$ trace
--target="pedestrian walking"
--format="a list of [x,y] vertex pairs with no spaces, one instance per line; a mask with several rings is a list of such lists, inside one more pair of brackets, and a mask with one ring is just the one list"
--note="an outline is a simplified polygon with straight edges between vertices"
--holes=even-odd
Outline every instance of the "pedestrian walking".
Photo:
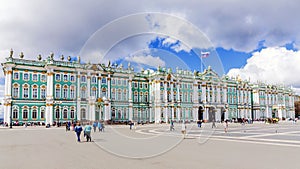
[[96,131],[97,124],[96,120],[93,124],[93,129],[95,133]]
[[97,125],[99,132],[102,131],[102,125],[100,121],[99,121]]
[[132,130],[132,127],[134,123],[131,121],[129,121],[130,130]]
[[82,128],[81,124],[79,122],[75,128],[75,132],[77,136],[77,141],[80,142],[81,141],[80,138],[81,133],[83,129]]
[[215,120],[212,120],[212,128],[216,128]]
[[90,126],[89,124],[85,126],[84,130],[84,134],[87,140],[87,142],[90,141],[91,143],[91,131],[92,129],[91,124]]
[[186,126],[184,121],[183,120],[181,131],[183,135],[183,138],[185,138],[186,132]]
[[172,120],[170,122],[170,131],[176,130],[174,128],[174,124]]
[[202,126],[202,120],[198,120],[197,123],[199,128],[203,127]]
[[224,132],[227,133],[228,131],[228,120],[225,120],[224,123]]

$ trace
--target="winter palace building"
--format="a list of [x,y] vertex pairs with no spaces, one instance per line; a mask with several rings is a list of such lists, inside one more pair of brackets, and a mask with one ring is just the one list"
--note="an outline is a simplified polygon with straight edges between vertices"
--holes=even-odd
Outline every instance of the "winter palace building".
[[40,122],[44,124],[77,120],[101,120],[119,122],[131,120],[142,122],[167,122],[171,120],[178,121],[182,120],[189,121],[194,121],[201,119],[206,121],[244,118],[259,119],[278,117],[279,119],[294,118],[295,114],[294,107],[294,92],[289,88],[261,83],[253,83],[238,78],[220,77],[209,67],[203,72],[194,72],[178,69],[174,71],[169,68],[158,67],[155,71],[144,70],[136,73],[129,64],[126,68],[121,65],[88,64],[80,64],[80,58],[73,62],[69,56],[66,60],[62,55],[60,60],[55,60],[53,53],[44,60],[39,55],[36,60],[25,60],[22,52],[19,58],[13,57],[13,50],[10,55],[2,65],[5,76],[4,121],[9,123],[11,118],[13,122]]

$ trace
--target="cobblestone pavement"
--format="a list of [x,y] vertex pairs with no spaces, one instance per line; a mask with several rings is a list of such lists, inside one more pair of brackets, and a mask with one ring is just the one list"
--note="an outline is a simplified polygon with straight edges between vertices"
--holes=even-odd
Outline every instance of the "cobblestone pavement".
[[170,168],[185,168],[234,169],[246,169],[250,168],[271,169],[283,168],[288,169],[299,168],[298,164],[293,162],[298,155],[300,150],[300,123],[294,124],[290,122],[282,122],[278,124],[270,124],[258,123],[242,125],[240,124],[229,123],[229,130],[226,134],[222,124],[217,123],[217,128],[211,128],[211,124],[208,123],[199,128],[194,124],[187,124],[187,133],[184,140],[181,131],[181,124],[175,124],[175,131],[170,131],[169,126],[165,124],[155,125],[141,125],[130,131],[128,126],[106,126],[105,132],[92,132],[92,142],[85,142],[82,134],[82,142],[78,143],[74,132],[70,131],[67,133],[63,127],[59,128],[54,127],[49,129],[42,127],[15,127],[11,129],[0,127],[0,169],[7,169],[13,168],[22,169],[29,169],[42,168],[56,169],[67,168],[78,169],[109,168],[122,168],[127,169],[137,168],[141,169],[146,168],[155,168],[159,169]]

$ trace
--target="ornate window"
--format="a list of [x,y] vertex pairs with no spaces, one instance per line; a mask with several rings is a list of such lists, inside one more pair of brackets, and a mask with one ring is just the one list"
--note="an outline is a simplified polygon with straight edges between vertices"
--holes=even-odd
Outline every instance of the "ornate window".
[[18,80],[19,78],[19,73],[18,72],[14,72],[13,78],[14,80]]
[[13,96],[14,98],[18,98],[19,96],[19,85],[18,84],[14,84],[13,87]]
[[148,102],[148,92],[146,92],[144,96],[144,101],[147,102]]
[[115,88],[113,88],[111,94],[112,101],[113,100],[115,100],[116,94]]
[[68,113],[67,109],[64,109],[63,112],[63,118],[66,119],[68,118]]
[[28,117],[28,111],[29,110],[25,109],[23,111],[23,119],[27,119]]
[[84,75],[82,76],[81,77],[81,82],[86,82],[86,76]]
[[18,110],[19,109],[15,108],[13,110],[13,117],[12,118],[14,119],[18,119]]
[[35,81],[39,80],[38,79],[37,74],[34,73],[32,76],[32,80]]
[[127,91],[128,90],[124,89],[123,96],[123,100],[128,100],[127,95]]
[[38,89],[37,85],[33,85],[32,90],[32,97],[33,99],[37,99],[38,93]]
[[60,81],[61,79],[60,78],[60,74],[56,74],[55,79],[56,81]]
[[117,100],[122,100],[122,90],[120,89],[118,89],[117,98]]
[[23,76],[23,80],[28,81],[29,79],[29,74],[28,73],[24,73]]
[[97,95],[97,88],[95,87],[92,88],[91,96],[92,96],[96,97]]
[[81,89],[81,98],[86,98],[86,87],[84,85]]
[[74,107],[73,109],[72,107],[70,114],[70,118],[73,119],[74,119],[75,115]]
[[29,96],[29,87],[26,83],[24,86],[23,84],[23,96],[24,98],[28,98]]
[[44,99],[46,98],[46,88],[43,84],[43,86],[41,86],[41,98]]
[[82,120],[86,119],[86,111],[83,107],[80,112],[81,112],[81,119],[84,119]]
[[60,98],[61,96],[61,92],[60,85],[57,84],[55,87],[55,98]]
[[70,76],[70,81],[73,82],[75,81],[75,76],[73,75]]
[[68,98],[68,86],[66,84],[63,88],[63,98],[66,99]]
[[134,95],[134,102],[137,102],[138,100],[138,94],[135,90]]
[[106,84],[106,78],[104,76],[101,81],[103,83],[101,84]]
[[45,109],[43,108],[41,108],[40,117],[42,119],[46,118],[45,117]]
[[91,80],[93,84],[97,83],[97,79],[94,75]]
[[68,76],[69,75],[65,74],[63,75],[63,79],[65,82],[68,81]]
[[70,86],[70,98],[73,99],[75,98],[75,86]]
[[45,82],[46,80],[46,75],[41,75],[41,81]]
[[143,100],[143,92],[140,92],[139,98],[139,102],[142,102]]
[[60,118],[60,111],[58,106],[57,105],[55,112],[55,118],[58,119]]
[[107,97],[106,90],[106,88],[102,88],[102,97]]
[[32,119],[36,119],[37,117],[37,109],[33,109],[32,112]]

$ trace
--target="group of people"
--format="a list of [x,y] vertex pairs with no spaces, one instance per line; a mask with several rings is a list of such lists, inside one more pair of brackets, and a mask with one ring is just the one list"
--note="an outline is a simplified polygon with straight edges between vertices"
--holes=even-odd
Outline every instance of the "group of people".
[[79,142],[81,142],[81,134],[83,130],[84,136],[85,137],[86,137],[87,142],[91,141],[92,139],[91,134],[93,128],[94,132],[96,132],[96,130],[97,126],[99,131],[100,132],[104,132],[104,123],[101,123],[100,121],[96,122],[96,120],[91,127],[91,123],[88,123],[84,128],[80,125],[82,124],[78,122],[74,128],[75,133],[76,133],[78,143]]

